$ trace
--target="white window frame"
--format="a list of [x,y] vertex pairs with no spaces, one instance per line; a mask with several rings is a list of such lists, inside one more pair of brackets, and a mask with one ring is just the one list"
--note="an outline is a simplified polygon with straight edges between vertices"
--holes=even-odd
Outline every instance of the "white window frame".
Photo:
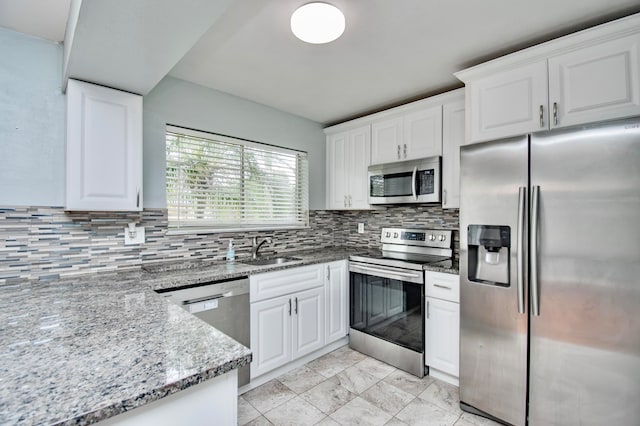
[[[165,175],[165,182],[166,204],[169,211],[168,218],[168,234],[217,233],[240,231],[259,231],[289,229],[304,229],[309,228],[309,192],[308,159],[306,152],[224,135],[181,127],[167,124],[165,132],[165,142],[170,133],[177,134],[229,144],[239,145],[243,147],[276,153],[281,153],[291,156],[296,156],[297,161],[303,161],[303,163],[298,163],[297,170],[298,175],[296,180],[298,195],[296,202],[300,208],[295,210],[299,220],[295,223],[279,224],[246,224],[238,223],[233,225],[228,223],[221,223],[219,227],[205,219],[203,225],[196,225],[192,219],[189,224],[184,224],[184,219],[176,221],[174,214],[173,224],[171,211],[172,207],[178,204],[171,203],[168,186],[169,177]],[[165,148],[165,173],[168,169],[169,163],[167,150]],[[239,195],[243,197],[245,193],[242,189]],[[244,188],[244,178],[240,178],[243,183]]]

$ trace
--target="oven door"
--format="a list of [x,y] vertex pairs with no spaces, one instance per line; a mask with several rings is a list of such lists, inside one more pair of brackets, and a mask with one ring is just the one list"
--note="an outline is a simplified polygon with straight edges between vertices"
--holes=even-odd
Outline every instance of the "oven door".
[[418,353],[424,353],[424,280],[422,271],[414,271],[376,265],[369,265],[350,261],[350,328],[400,346]]
[[440,168],[440,156],[426,159],[401,162],[381,165],[370,166],[368,170],[369,190],[369,204],[422,203],[440,203],[440,181],[441,177]]

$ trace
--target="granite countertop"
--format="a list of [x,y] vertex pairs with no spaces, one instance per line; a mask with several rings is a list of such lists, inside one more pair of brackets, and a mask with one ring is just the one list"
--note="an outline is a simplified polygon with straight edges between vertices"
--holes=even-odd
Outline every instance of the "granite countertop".
[[[153,265],[141,271],[84,275],[46,283],[26,280],[0,285],[0,424],[43,424],[84,425],[94,423],[167,396],[251,362],[251,353],[249,349],[165,299],[154,291],[198,284],[212,281],[345,259],[361,250],[350,248],[327,248],[281,254],[301,259],[282,265],[256,266],[237,261],[229,263],[186,262]],[[443,272],[458,273],[448,268]]]

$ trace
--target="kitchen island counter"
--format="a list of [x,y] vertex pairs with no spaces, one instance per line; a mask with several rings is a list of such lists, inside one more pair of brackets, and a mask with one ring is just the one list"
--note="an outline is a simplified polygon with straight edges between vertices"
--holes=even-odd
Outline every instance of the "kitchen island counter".
[[4,284],[0,290],[0,424],[90,424],[128,411],[226,373],[251,362],[251,350],[156,294],[146,284],[142,272],[87,275],[47,283],[26,281]]

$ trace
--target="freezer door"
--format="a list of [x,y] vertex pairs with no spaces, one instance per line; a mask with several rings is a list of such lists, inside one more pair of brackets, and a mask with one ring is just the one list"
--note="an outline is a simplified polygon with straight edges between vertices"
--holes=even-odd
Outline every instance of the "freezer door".
[[531,137],[531,188],[538,188],[538,227],[531,232],[536,234],[537,263],[530,266],[537,274],[537,286],[530,288],[538,291],[539,311],[532,312],[530,351],[530,425],[639,425],[640,418],[640,118],[594,126],[585,126],[575,131],[557,131]]
[[[460,262],[461,306],[460,377],[460,398],[462,403],[514,425],[524,425],[526,417],[527,341],[527,317],[525,308],[526,266],[526,227],[527,219],[526,196],[528,181],[528,136],[461,147]],[[508,247],[503,246],[505,240],[509,240]]]

